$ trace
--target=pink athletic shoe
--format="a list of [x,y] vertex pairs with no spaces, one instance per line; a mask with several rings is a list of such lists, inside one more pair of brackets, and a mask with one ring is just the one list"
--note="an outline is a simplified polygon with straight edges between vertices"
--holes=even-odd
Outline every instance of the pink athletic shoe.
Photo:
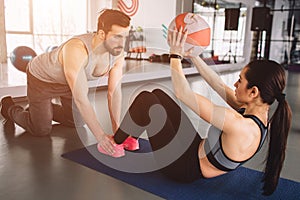
[[139,149],[139,144],[138,139],[133,138],[129,136],[122,144],[124,148],[125,149],[130,151],[134,151]]
[[99,152],[113,157],[118,158],[124,156],[125,156],[125,152],[124,149],[123,144],[117,145],[119,144],[115,144],[115,146],[114,144],[115,150],[114,154],[110,154],[105,151],[100,145],[98,142],[97,148]]

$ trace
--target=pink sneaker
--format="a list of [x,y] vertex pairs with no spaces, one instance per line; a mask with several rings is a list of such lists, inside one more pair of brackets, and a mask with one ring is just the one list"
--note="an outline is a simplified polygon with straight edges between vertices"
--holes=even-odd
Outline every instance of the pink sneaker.
[[116,144],[114,145],[115,149],[115,150],[114,154],[110,154],[105,151],[100,145],[98,142],[97,148],[99,152],[105,154],[116,158],[120,157],[125,156],[125,152],[124,149],[123,144],[118,145]]
[[122,144],[124,148],[125,149],[130,151],[134,151],[139,149],[139,144],[138,139],[133,138],[129,136]]

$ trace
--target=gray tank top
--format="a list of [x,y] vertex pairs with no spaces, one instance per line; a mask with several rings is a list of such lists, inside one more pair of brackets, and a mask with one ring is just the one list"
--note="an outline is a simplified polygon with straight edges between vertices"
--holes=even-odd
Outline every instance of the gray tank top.
[[[61,45],[50,52],[47,52],[35,57],[36,58],[32,59],[28,66],[28,69],[31,74],[40,80],[51,83],[67,84],[62,65],[60,64],[58,59],[60,51],[64,45],[68,40]],[[97,63],[92,62],[93,58],[92,43],[93,33],[87,33],[89,34],[84,34],[72,37],[73,38],[78,38],[83,42],[86,47],[88,54],[88,62],[86,68],[85,66],[85,71],[88,81],[100,78],[93,76],[93,73]],[[109,71],[114,64],[114,60],[115,60],[114,56],[110,55],[109,60],[110,66]]]
[[217,168],[223,171],[230,171],[235,169],[243,164],[254,156],[261,148],[264,142],[267,135],[268,129],[256,116],[252,115],[242,115],[246,118],[250,118],[259,126],[261,133],[260,143],[257,150],[256,151],[251,157],[246,160],[238,162],[233,160],[226,156],[223,149],[222,144],[221,138],[222,132],[221,130],[213,126],[210,127],[207,140],[205,142],[204,147],[207,157],[211,164],[215,166]]

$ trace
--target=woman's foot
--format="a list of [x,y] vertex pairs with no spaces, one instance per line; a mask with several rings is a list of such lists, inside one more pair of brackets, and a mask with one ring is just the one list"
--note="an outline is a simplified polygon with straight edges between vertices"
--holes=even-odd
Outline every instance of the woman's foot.
[[129,136],[124,142],[120,144],[116,144],[114,145],[115,149],[115,153],[114,154],[110,154],[103,149],[98,143],[97,148],[99,152],[116,158],[120,157],[125,156],[125,150],[132,151],[138,150],[139,148],[139,144],[138,139],[132,138],[134,137]]
[[139,144],[138,139],[132,138],[134,137],[129,136],[122,144],[124,148],[125,149],[130,151],[134,151],[139,149]]
[[103,149],[98,142],[97,148],[99,152],[113,157],[118,158],[124,156],[125,156],[125,152],[124,149],[123,144],[114,144],[114,150],[115,150],[113,154],[110,154]]

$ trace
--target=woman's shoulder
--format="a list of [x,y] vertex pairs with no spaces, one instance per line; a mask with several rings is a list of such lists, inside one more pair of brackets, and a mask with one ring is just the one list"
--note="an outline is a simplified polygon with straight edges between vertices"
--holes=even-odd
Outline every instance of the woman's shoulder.
[[231,111],[231,117],[228,117],[224,124],[223,134],[227,135],[229,139],[230,138],[234,138],[234,140],[248,140],[251,144],[251,141],[255,140],[256,137],[259,136],[260,132],[260,127],[258,126],[256,121],[251,118],[253,117],[247,117],[250,115],[245,115],[247,116],[246,118],[244,114],[246,109],[242,108],[236,111]]

